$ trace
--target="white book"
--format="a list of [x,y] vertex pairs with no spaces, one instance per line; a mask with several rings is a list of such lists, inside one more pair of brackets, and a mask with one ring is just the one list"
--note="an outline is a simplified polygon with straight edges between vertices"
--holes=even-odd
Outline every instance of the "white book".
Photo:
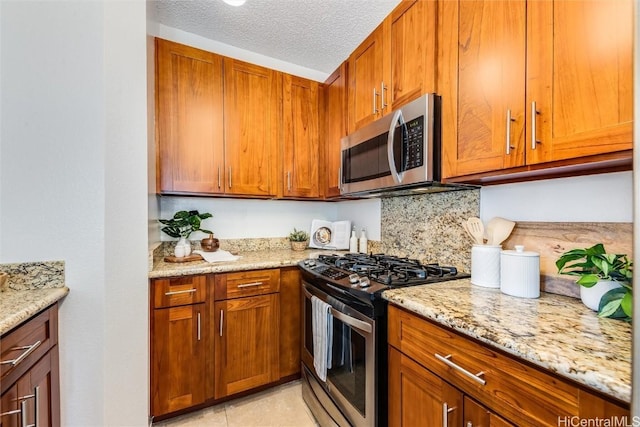
[[315,248],[341,250],[344,249],[349,249],[349,242],[351,225],[351,221],[346,220],[340,221],[330,221],[314,219],[311,226],[311,233],[309,247]]

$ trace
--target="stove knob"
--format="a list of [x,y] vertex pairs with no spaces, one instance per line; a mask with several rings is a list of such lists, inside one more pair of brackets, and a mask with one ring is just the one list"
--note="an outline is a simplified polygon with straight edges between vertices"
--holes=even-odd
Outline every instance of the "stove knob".
[[353,284],[357,284],[360,280],[359,274],[353,273],[349,275],[349,282]]
[[308,265],[313,267],[313,266],[317,265],[316,264],[315,260],[311,259],[310,259],[308,260],[307,261]]
[[364,277],[360,279],[360,281],[359,286],[362,288],[366,288],[370,286],[370,282],[368,278]]

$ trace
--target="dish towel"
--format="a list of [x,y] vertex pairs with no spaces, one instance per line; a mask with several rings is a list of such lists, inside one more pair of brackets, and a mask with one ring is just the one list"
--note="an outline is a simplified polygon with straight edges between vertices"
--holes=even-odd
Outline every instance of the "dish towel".
[[333,318],[331,314],[331,306],[313,295],[311,299],[312,307],[312,328],[313,338],[314,368],[319,378],[326,383],[327,374],[327,370],[331,368]]
[[201,255],[205,261],[212,263],[213,262],[222,262],[235,261],[241,258],[241,256],[232,255],[230,252],[223,250],[219,249],[214,252],[207,252],[199,250],[194,251],[194,253]]

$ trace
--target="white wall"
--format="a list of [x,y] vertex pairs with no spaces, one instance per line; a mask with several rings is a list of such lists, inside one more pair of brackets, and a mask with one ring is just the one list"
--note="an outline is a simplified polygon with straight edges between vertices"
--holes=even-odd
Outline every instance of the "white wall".
[[631,171],[606,174],[499,185],[482,187],[481,191],[480,204],[481,218],[486,221],[496,216],[507,218],[516,221],[564,222],[633,222],[633,202],[633,175]]
[[148,412],[148,355],[146,243],[147,214],[144,200],[146,192],[145,34],[145,13],[143,1],[107,2],[48,1],[0,1],[0,141],[2,154],[0,171],[0,262],[65,260],[66,282],[72,291],[60,307],[60,351],[62,426],[145,425]]

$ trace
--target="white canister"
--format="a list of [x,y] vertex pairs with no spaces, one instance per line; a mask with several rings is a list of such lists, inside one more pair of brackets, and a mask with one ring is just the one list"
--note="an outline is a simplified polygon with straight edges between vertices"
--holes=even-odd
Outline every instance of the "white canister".
[[503,293],[517,297],[528,298],[538,298],[540,295],[540,258],[539,253],[528,251],[524,251],[524,246],[520,245],[516,245],[514,250],[505,250],[501,252],[501,261],[500,266],[501,284],[500,288]]
[[477,244],[472,246],[471,257],[471,283],[475,285],[492,288],[500,288],[500,261],[501,245],[483,245]]

